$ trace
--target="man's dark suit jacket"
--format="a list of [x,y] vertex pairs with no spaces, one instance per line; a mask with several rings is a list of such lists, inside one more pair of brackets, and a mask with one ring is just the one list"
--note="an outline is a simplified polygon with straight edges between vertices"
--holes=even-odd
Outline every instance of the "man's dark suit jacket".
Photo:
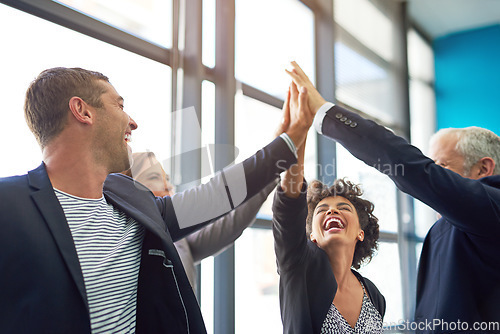
[[[0,333],[90,333],[90,321],[84,281],[72,236],[63,212],[47,174],[44,163],[41,166],[25,175],[0,179]],[[109,203],[134,219],[145,228],[138,282],[136,324],[136,333],[189,333],[206,333],[200,310],[173,243],[203,225],[180,229],[174,212],[171,197],[155,198],[152,193],[129,178],[120,174],[112,174],[106,180],[104,187],[104,196]],[[251,197],[297,160],[282,139],[278,138],[243,163],[247,188],[247,198]],[[198,196],[193,201],[192,210],[196,210],[196,202],[204,199]]]
[[[420,328],[419,333],[474,333],[474,322],[500,322],[500,176],[491,176],[476,180],[468,179],[439,166],[402,138],[395,135],[383,127],[335,105],[325,115],[321,130],[324,135],[337,141],[359,159],[387,174],[394,181],[398,188],[427,204],[441,214],[442,218],[435,223],[426,236],[421,255],[418,275],[415,320]],[[452,326],[457,326],[458,321],[469,323],[459,328],[466,330],[451,330]],[[448,330],[444,325],[428,326],[438,321],[456,324],[448,325]],[[498,333],[498,329],[487,333]]]

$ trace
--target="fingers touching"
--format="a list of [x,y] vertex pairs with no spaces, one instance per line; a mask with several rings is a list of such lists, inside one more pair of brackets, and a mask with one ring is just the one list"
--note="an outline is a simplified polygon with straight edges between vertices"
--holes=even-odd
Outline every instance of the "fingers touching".
[[305,73],[295,61],[291,61],[292,69],[290,70],[285,70],[292,79],[292,81],[300,88],[305,87],[308,91],[308,101],[309,107],[314,114],[315,114],[320,107],[326,102],[316,89],[313,84]]
[[302,87],[300,91],[298,105],[299,103],[299,109],[302,110],[306,110],[304,111],[310,114],[310,112],[308,104],[308,98],[307,89],[306,87]]
[[289,71],[290,70],[285,70],[292,78],[293,81],[299,86],[313,86],[311,81],[310,81],[308,77],[300,67],[295,61],[292,61],[291,64],[293,68]]
[[282,109],[283,114],[282,117],[281,122],[278,127],[275,133],[275,137],[276,137],[287,131],[290,125],[290,96],[291,94],[290,89],[287,92],[286,98]]

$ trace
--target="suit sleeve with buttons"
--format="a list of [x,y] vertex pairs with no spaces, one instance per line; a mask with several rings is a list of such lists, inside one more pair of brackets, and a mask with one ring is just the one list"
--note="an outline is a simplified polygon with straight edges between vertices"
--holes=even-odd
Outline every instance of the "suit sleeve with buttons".
[[[497,235],[500,231],[499,217],[500,193],[498,189],[489,185],[487,180],[480,181],[465,178],[454,172],[437,165],[417,148],[384,127],[377,124],[341,107],[327,102],[318,111],[315,117],[314,126],[318,132],[336,141],[346,148],[353,155],[367,164],[386,174],[394,181],[398,188],[425,203],[447,218],[450,222],[463,231],[490,238]],[[481,219],[477,219],[477,212],[481,213]]]

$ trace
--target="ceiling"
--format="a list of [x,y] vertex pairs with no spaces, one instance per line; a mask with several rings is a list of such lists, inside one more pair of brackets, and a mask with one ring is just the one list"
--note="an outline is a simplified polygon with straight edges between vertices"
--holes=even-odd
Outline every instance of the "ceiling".
[[429,38],[433,39],[453,33],[477,28],[496,24],[500,24],[500,0],[407,0],[408,4],[409,14],[412,19],[417,25]]

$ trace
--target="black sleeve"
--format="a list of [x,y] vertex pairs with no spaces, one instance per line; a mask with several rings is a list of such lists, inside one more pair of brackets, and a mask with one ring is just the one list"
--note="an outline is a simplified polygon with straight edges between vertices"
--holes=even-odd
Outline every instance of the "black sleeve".
[[301,263],[306,253],[307,242],[306,229],[307,206],[306,197],[307,184],[303,181],[303,187],[299,198],[292,198],[286,197],[280,185],[278,186],[275,195],[273,205],[273,231],[275,247],[279,271],[284,270],[289,270]]
[[487,237],[491,237],[500,233],[500,227],[498,223],[500,215],[500,190],[495,187],[489,186],[486,178],[475,180],[464,178],[456,173],[437,165],[417,148],[411,145],[404,139],[372,121],[363,118],[359,115],[344,109],[338,106],[334,106],[327,112],[322,124],[322,131],[325,136],[335,140],[345,147],[353,155],[367,164],[388,175],[395,183],[399,189],[424,202],[445,217],[458,228],[466,232]]

